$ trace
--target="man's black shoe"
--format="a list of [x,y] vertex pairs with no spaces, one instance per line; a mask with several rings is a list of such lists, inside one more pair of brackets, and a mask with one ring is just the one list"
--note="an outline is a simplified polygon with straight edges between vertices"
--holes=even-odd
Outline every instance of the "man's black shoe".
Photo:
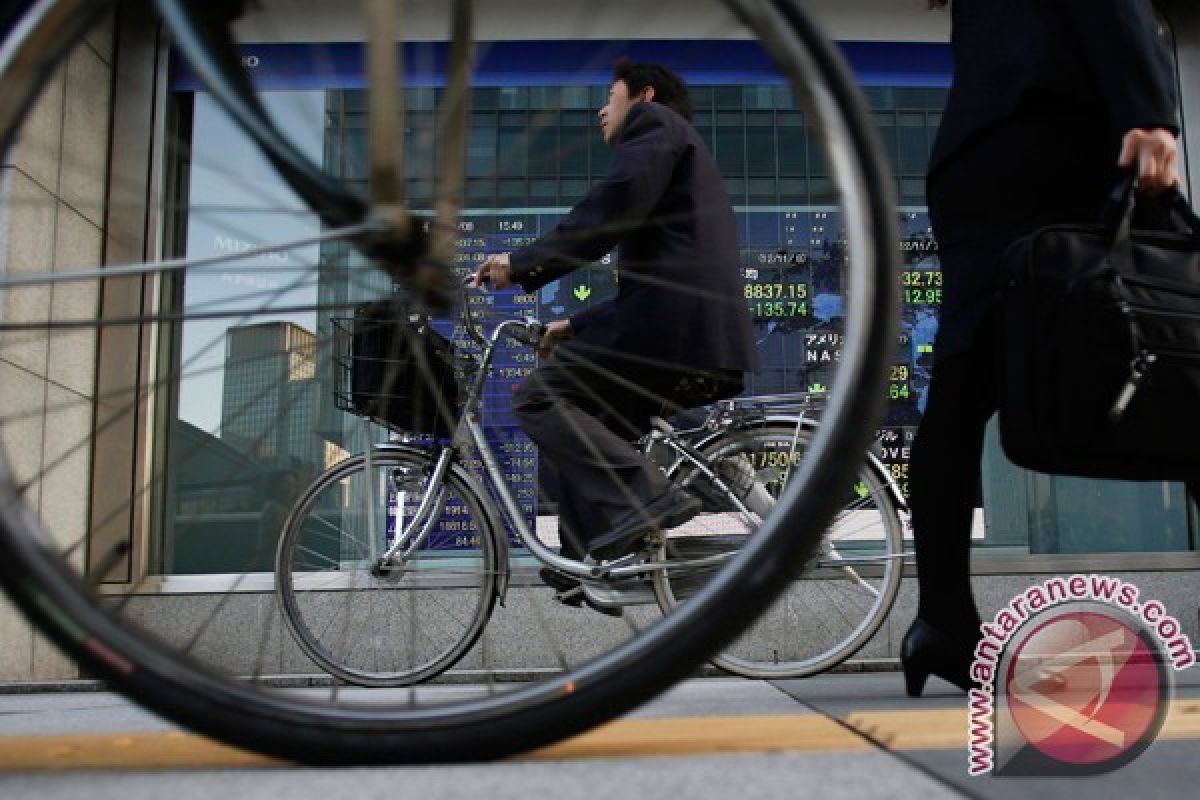
[[586,603],[589,608],[607,616],[620,617],[622,613],[620,609],[600,605],[591,601],[584,592],[580,582],[547,567],[539,569],[539,576],[543,583],[556,590],[555,600],[570,607],[578,608]]
[[589,543],[588,552],[598,561],[609,561],[635,552],[647,536],[658,531],[674,528],[684,524],[699,514],[704,505],[700,499],[684,491],[672,488],[643,507],[630,513],[609,532]]

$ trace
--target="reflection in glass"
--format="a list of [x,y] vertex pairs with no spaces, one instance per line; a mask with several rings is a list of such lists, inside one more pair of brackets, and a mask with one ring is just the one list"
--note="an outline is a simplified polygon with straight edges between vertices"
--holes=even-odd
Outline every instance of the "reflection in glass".
[[[281,524],[303,488],[323,470],[389,434],[332,406],[331,320],[388,291],[386,277],[362,268],[362,258],[343,243],[332,242],[258,256],[189,274],[178,294],[186,311],[226,311],[221,319],[187,321],[175,334],[172,357],[183,374],[173,392],[164,523],[154,569],[167,573],[269,571]],[[753,316],[764,368],[747,386],[751,394],[822,390],[840,356],[844,247],[825,166],[804,122],[780,87],[694,85],[698,130],[712,142],[737,204],[747,305]],[[513,249],[550,228],[604,174],[609,154],[596,129],[595,109],[603,103],[604,87],[477,88],[468,146],[466,202],[458,259],[465,270],[489,252]],[[888,386],[889,415],[881,431],[880,454],[902,489],[907,485],[908,451],[927,393],[943,286],[923,204],[924,171],[946,90],[878,87],[870,91],[873,112],[882,126],[901,191],[900,219],[905,251],[902,326]],[[1050,484],[1005,469],[991,447],[984,489],[989,509],[981,543],[1042,553],[1188,548],[1186,516],[1179,488],[1128,487],[1096,494],[1095,484]],[[191,129],[178,132],[188,144],[189,196],[185,212],[187,256],[240,253],[263,244],[315,236],[322,228],[205,95],[179,95],[194,106]],[[365,187],[367,166],[362,90],[265,93],[270,110],[306,152],[342,180]],[[611,298],[617,290],[610,258],[529,296],[503,296],[493,308],[519,308],[549,321]],[[408,90],[409,200],[419,209],[433,198],[434,89]],[[486,408],[486,421],[505,453],[531,478],[537,466],[504,407]],[[500,397],[532,367],[526,353],[503,356],[493,394]],[[1124,532],[1101,531],[1118,506],[1138,510]],[[537,496],[535,477],[517,492],[531,517]],[[285,309],[318,303],[330,310],[295,313]],[[266,304],[273,312],[243,315]]]

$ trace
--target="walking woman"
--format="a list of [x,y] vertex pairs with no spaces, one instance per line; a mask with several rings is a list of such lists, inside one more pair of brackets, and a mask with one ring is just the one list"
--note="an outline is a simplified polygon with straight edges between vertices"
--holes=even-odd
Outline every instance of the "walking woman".
[[1178,107],[1174,69],[1149,0],[930,0],[930,8],[950,8],[955,75],[929,168],[927,194],[930,216],[940,252],[945,290],[927,406],[912,449],[910,487],[919,587],[918,613],[901,646],[907,693],[918,697],[931,673],[965,690],[980,622],[969,579],[970,526],[977,497],[985,425],[996,408],[996,348],[993,306],[1001,256],[1012,241],[1047,224],[1096,222],[1121,166],[1139,165],[1141,191],[1160,192],[1177,184]]

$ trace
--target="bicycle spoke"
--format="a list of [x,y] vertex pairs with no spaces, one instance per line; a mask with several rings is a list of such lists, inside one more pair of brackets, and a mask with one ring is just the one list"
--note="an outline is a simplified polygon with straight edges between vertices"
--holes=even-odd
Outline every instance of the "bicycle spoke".
[[92,270],[61,271],[48,273],[30,274],[0,275],[0,290],[32,286],[160,274],[222,265],[246,259],[353,237],[372,231],[375,226],[368,223],[332,230],[320,235],[251,249],[234,253],[194,259],[186,258],[143,264],[114,265]]
[[464,199],[467,132],[470,104],[470,80],[474,58],[473,17],[473,0],[452,0],[451,44],[448,81],[443,105],[439,135],[438,178],[435,202],[435,218],[438,224],[433,236],[431,252],[436,262],[448,265],[454,263],[455,241],[458,231],[458,217]]
[[529,604],[537,623],[536,627],[550,648],[560,670],[566,673],[570,668],[570,663],[568,657],[551,631],[543,609],[536,599],[531,596]]
[[405,128],[405,109],[403,97],[403,66],[397,41],[399,37],[402,0],[364,0],[364,10],[368,29],[367,62],[369,109],[369,129],[370,185],[373,205],[378,209],[391,209],[398,220],[404,211],[404,173],[403,150],[397,133]]
[[[14,386],[45,384],[42,412],[18,402],[0,424],[6,445],[21,447],[52,408],[71,421],[34,458],[20,454],[21,482],[0,475],[4,497],[24,495],[34,514],[65,517],[50,501],[81,460],[120,467],[85,484],[92,507],[49,538],[54,551],[0,538],[3,572],[21,576],[16,597],[115,686],[155,682],[155,697],[210,733],[226,732],[244,746],[299,747],[298,758],[361,759],[454,757],[430,747],[440,729],[481,757],[588,725],[649,690],[659,691],[765,605],[781,566],[760,554],[753,565],[731,554],[755,549],[764,516],[779,514],[789,532],[767,541],[806,561],[829,510],[808,491],[775,506],[786,469],[755,476],[755,491],[775,493],[771,502],[732,501],[675,538],[693,577],[688,604],[660,618],[655,609],[622,605],[618,621],[554,606],[549,590],[530,580],[508,588],[504,524],[524,525],[527,496],[478,484],[502,480],[492,460],[480,471],[462,441],[431,519],[409,524],[412,548],[392,569],[376,567],[397,516],[407,520],[437,445],[375,420],[353,425],[327,397],[336,314],[392,296],[405,311],[445,289],[437,283],[453,253],[466,198],[492,194],[467,220],[509,195],[514,170],[557,124],[587,123],[574,90],[556,108],[552,92],[507,95],[473,113],[471,83],[475,5],[467,0],[417,11],[394,0],[369,0],[366,89],[309,87],[274,96],[274,74],[243,62],[287,40],[289,27],[273,27],[276,5],[246,4],[246,17],[230,24],[231,5],[154,0],[188,88],[166,85],[165,126],[152,125],[154,162],[145,186],[117,187],[105,208],[132,219],[139,199],[158,203],[140,228],[137,220],[99,231],[110,253],[148,254],[148,263],[63,269],[27,279],[19,269],[2,274],[4,356],[14,353]],[[790,80],[820,79],[816,131],[829,131],[846,156],[825,179],[840,197],[873,202],[863,188],[888,185],[856,165],[861,108],[837,66],[824,68],[826,47],[785,4],[767,3],[773,24],[756,31]],[[836,534],[846,540],[822,558],[876,586],[896,563],[876,549],[869,508],[859,506]],[[76,346],[102,352],[94,393],[73,377],[64,395],[30,352]],[[797,582],[786,605],[792,615],[836,601],[853,618],[874,599],[841,574],[826,584]],[[863,425],[864,404],[849,401],[821,420],[831,435],[810,455],[842,480],[836,451],[861,452],[847,419]],[[863,354],[886,350],[872,327],[887,314],[857,307],[844,360],[847,397],[865,378]],[[418,349],[411,368],[384,367],[386,393],[436,386],[440,366]],[[43,607],[43,596],[135,669],[121,673],[80,646]],[[499,138],[487,159],[465,149],[469,125],[492,115],[520,133]],[[595,42],[610,35],[603,1],[552,25]],[[831,281],[855,275],[854,298],[871,298],[877,257],[873,244],[863,263],[831,264]],[[0,135],[10,136],[9,109],[29,95],[0,58]],[[728,293],[622,272],[621,280],[712,302]],[[855,255],[885,227],[872,204],[869,217],[837,234]],[[31,14],[45,48],[76,35],[60,17]],[[71,573],[100,587],[107,616],[94,618],[72,582],[54,577]],[[613,396],[584,379],[564,392],[593,408],[611,410]],[[628,41],[589,46],[589,69],[604,73]],[[570,720],[558,713],[584,664],[590,681]],[[156,23],[122,11],[120,48],[140,24],[154,41]],[[461,663],[447,683],[470,679],[475,687],[412,687]],[[643,499],[610,467],[617,500],[639,508]],[[724,11],[709,16],[717,38],[744,37]],[[450,44],[426,40],[434,12],[450,22]],[[66,292],[88,293],[103,283],[94,320]],[[317,45],[310,61],[343,67],[343,51]],[[481,634],[505,588],[510,602],[501,626]],[[581,458],[604,453],[572,420]],[[33,0],[31,9],[79,10],[79,0]],[[595,352],[579,366],[601,375],[611,352]],[[514,629],[533,639],[530,653],[504,639]],[[848,621],[831,612],[825,639],[838,636]],[[721,598],[725,577],[756,577]],[[38,78],[62,55],[56,51],[29,71]],[[687,624],[681,652],[664,646]],[[128,428],[135,450],[115,457]],[[127,342],[134,364],[113,366]],[[667,16],[665,7],[642,15],[650,25]],[[597,637],[579,637],[573,628],[595,625]],[[114,161],[113,177],[123,181],[129,165]],[[407,688],[368,693],[354,684]],[[556,197],[571,191],[560,170]],[[114,131],[111,149],[120,154],[125,140]],[[754,634],[771,636],[774,623],[761,623]],[[523,472],[499,455],[502,472]],[[229,159],[211,143],[229,141]],[[648,360],[648,369],[681,367]],[[734,492],[718,472],[719,491]]]

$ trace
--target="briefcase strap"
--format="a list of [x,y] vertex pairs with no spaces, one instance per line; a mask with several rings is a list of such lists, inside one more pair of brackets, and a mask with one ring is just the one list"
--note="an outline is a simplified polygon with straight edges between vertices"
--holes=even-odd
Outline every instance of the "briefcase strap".
[[1169,209],[1177,228],[1187,230],[1200,244],[1200,219],[1186,198],[1178,188],[1173,188],[1168,197]]

